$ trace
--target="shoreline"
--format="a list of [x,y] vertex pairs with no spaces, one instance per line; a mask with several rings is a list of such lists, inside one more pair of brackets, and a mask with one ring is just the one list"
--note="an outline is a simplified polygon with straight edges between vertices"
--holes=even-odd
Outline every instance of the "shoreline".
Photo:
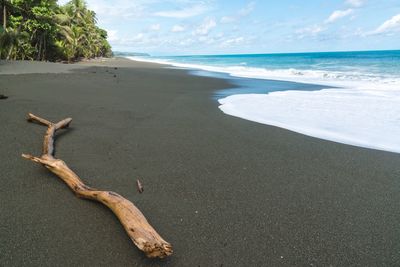
[[[214,98],[219,102],[221,111],[228,115],[266,125],[278,127],[301,134],[325,140],[348,145],[396,153],[400,153],[400,143],[397,138],[400,134],[400,128],[393,119],[400,111],[397,104],[400,100],[400,95],[391,86],[381,88],[373,83],[369,84],[365,81],[356,86],[360,82],[348,81],[348,85],[339,81],[339,87],[334,86],[327,81],[304,83],[299,75],[300,81],[288,77],[275,80],[265,77],[261,78],[248,74],[247,76],[234,69],[242,67],[228,66],[222,67],[189,63],[180,63],[166,60],[164,63],[174,67],[188,70],[190,74],[227,80],[235,86],[229,89],[219,90],[214,94]],[[130,61],[159,63],[163,60],[140,58],[142,57],[127,57]]]
[[[15,68],[43,70],[43,74],[0,75],[0,86],[10,98],[0,101],[0,119],[2,123],[0,156],[3,160],[0,192],[2,204],[0,210],[2,235],[0,247],[0,265],[55,265],[172,266],[297,266],[399,265],[400,235],[398,205],[400,201],[399,154],[354,147],[313,138],[275,127],[255,123],[223,114],[212,97],[216,89],[232,87],[226,80],[189,75],[187,71],[161,67],[155,64],[116,60],[111,62],[75,69],[67,73],[47,73],[49,66],[26,62]],[[41,167],[21,159],[21,153],[39,154],[44,131],[43,127],[24,121],[28,111],[52,120],[73,117],[71,128],[58,135],[56,157],[63,158],[89,185],[119,193],[136,204],[158,232],[175,247],[173,256],[162,261],[149,260],[132,244],[114,215],[98,203],[77,199],[60,180]],[[136,192],[136,179],[140,179],[145,189],[143,195]]]
[[[376,82],[374,79],[370,80],[365,80],[339,79],[344,73],[335,73],[335,71],[327,71],[325,74],[323,71],[316,69],[297,69],[293,68],[273,69],[275,68],[268,69],[261,67],[250,67],[246,65],[216,65],[199,63],[172,61],[165,59],[149,59],[145,57],[135,56],[127,57],[127,59],[139,62],[153,63],[163,65],[168,65],[177,68],[193,70],[199,70],[205,72],[220,74],[238,78],[268,80],[275,81],[279,81],[308,84],[319,86],[323,86],[326,88],[342,88],[346,89],[367,87]],[[388,89],[395,89],[400,82],[391,80],[387,77],[382,81],[377,83],[373,86],[384,86]],[[334,77],[329,77],[331,73]],[[389,84],[394,82],[396,84]]]

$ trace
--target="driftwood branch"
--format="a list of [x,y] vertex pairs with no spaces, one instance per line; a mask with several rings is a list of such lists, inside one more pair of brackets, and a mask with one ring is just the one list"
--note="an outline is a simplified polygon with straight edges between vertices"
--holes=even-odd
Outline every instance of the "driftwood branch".
[[103,191],[92,188],[84,184],[80,178],[67,166],[65,162],[54,157],[54,135],[57,130],[68,127],[72,119],[68,118],[57,123],[53,123],[42,118],[36,116],[32,114],[28,114],[28,121],[40,123],[48,127],[45,135],[43,145],[43,154],[39,158],[31,155],[23,154],[22,157],[41,164],[62,179],[78,197],[98,201],[110,208],[118,218],[125,229],[128,235],[137,247],[145,253],[150,258],[156,257],[163,258],[172,254],[172,246],[161,237],[148,222],[144,216],[140,211],[133,203],[116,193],[109,191]]

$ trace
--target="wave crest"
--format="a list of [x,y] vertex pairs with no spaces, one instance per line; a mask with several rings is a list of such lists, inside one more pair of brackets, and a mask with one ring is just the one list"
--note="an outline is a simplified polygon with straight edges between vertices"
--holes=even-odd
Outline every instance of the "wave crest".
[[163,59],[153,59],[137,57],[128,57],[129,59],[139,61],[164,64],[168,64],[177,67],[192,69],[199,69],[212,72],[225,73],[235,77],[263,79],[278,80],[307,83],[340,87],[346,88],[369,89],[400,89],[400,78],[397,76],[373,73],[369,73],[357,71],[341,71],[313,70],[309,69],[307,70],[291,68],[283,69],[273,69],[250,67],[245,65],[233,66],[216,66],[197,64],[175,62],[171,60]]

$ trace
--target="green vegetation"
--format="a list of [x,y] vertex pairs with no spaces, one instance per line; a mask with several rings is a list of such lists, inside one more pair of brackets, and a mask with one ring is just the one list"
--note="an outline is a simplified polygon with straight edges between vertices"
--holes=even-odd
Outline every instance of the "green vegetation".
[[84,0],[72,0],[63,6],[59,6],[56,0],[0,0],[2,26],[0,26],[0,59],[13,59],[44,60],[55,61],[66,60],[69,62],[82,58],[105,57],[112,56],[111,47],[107,41],[107,32],[96,25],[96,13],[88,9]]

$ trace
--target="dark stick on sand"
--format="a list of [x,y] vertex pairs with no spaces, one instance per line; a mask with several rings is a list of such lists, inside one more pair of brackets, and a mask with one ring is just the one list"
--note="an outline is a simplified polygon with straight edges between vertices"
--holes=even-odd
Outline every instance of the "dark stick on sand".
[[137,179],[137,189],[139,193],[143,193],[144,189],[142,184],[141,183],[139,179]]

